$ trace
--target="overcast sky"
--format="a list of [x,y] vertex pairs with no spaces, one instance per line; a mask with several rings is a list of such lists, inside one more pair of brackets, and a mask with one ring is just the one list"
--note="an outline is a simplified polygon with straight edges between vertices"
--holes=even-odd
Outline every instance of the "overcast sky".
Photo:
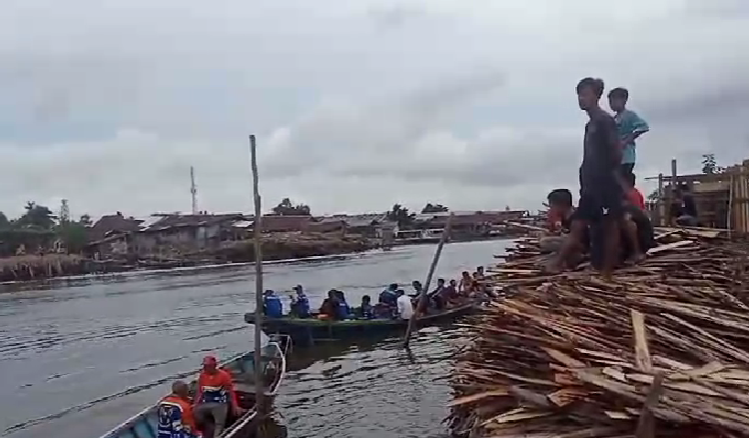
[[[623,3],[588,0],[336,0],[214,1],[194,0],[6,0],[0,13],[0,210],[14,217],[30,199],[57,209],[61,198],[68,198],[72,215],[120,212],[141,217],[157,211],[190,211],[189,166],[195,165],[200,208],[215,212],[252,210],[248,133],[257,134],[262,197],[267,210],[284,197],[311,205],[313,213],[384,211],[397,202],[416,210],[429,201],[462,210],[516,208],[537,209],[549,189],[566,186],[576,192],[585,114],[578,110],[574,87],[582,76],[602,77],[608,89],[621,85],[630,89],[630,107],[651,123],[651,131],[639,141],[636,174],[641,178],[670,172],[670,158],[678,158],[680,171],[699,171],[702,153],[715,153],[719,164],[734,164],[749,155],[749,3],[744,0],[631,0]],[[654,187],[641,179],[644,192]]]

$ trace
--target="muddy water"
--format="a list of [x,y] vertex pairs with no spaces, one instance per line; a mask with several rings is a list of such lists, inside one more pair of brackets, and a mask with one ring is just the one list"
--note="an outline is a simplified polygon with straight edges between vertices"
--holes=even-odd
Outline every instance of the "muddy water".
[[[241,321],[243,313],[254,308],[252,267],[193,273],[164,274],[85,284],[66,288],[0,294],[0,405],[0,436],[73,438],[96,437],[159,398],[165,391],[169,381],[196,368],[206,352],[225,357],[252,348],[252,329]],[[292,355],[288,379],[276,401],[277,419],[291,437],[444,437],[441,422],[450,390],[440,379],[444,377],[449,357],[461,338],[455,330],[424,329],[412,346],[413,357],[399,348],[397,340],[375,339],[352,346],[329,346],[310,351],[297,351]],[[284,291],[296,284],[304,284],[313,303],[319,304],[326,290],[333,287],[343,290],[354,303],[364,294],[377,295],[384,285],[393,281],[405,284],[424,277],[435,246],[414,246],[328,261],[266,267],[265,286]],[[502,252],[505,241],[447,244],[437,273],[444,278],[458,275],[459,271],[492,262],[492,254]]]

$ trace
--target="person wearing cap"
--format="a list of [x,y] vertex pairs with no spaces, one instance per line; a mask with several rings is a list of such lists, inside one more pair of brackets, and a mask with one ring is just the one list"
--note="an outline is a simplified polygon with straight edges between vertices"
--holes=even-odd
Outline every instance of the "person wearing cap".
[[211,418],[214,425],[212,437],[219,437],[225,428],[228,413],[230,408],[235,416],[240,416],[242,410],[238,403],[231,374],[227,371],[219,368],[217,359],[213,356],[206,356],[203,360],[203,366],[197,382],[194,414],[199,424],[204,426],[211,423]]
[[184,381],[178,380],[172,383],[172,392],[161,400],[157,407],[157,416],[158,420],[157,429],[157,434],[158,438],[194,438],[200,436],[200,431],[197,429],[193,414],[192,404],[189,395],[189,387]]
[[292,296],[292,310],[295,315],[300,318],[306,318],[310,317],[310,305],[309,300],[304,291],[302,285],[297,285],[292,289],[296,292],[296,296]]
[[264,308],[264,315],[270,318],[281,318],[283,315],[283,305],[280,299],[273,290],[266,290],[264,294],[264,300],[263,298]]

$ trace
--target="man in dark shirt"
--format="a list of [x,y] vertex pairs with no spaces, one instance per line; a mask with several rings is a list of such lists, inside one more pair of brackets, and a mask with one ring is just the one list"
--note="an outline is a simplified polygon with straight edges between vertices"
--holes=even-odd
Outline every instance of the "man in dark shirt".
[[675,192],[676,204],[671,209],[671,214],[672,218],[678,226],[698,226],[698,215],[696,205],[694,199],[689,190],[689,186],[683,185],[676,188]]
[[580,108],[587,112],[590,119],[585,127],[583,163],[580,168],[580,201],[571,226],[570,237],[560,251],[557,261],[549,269],[558,272],[564,262],[582,245],[583,235],[588,226],[600,225],[604,244],[604,258],[602,272],[606,279],[610,279],[619,254],[620,232],[619,226],[623,214],[624,186],[621,176],[620,167],[622,156],[622,151],[615,120],[599,107],[599,101],[603,93],[604,83],[601,79],[585,78],[579,82],[576,88]]

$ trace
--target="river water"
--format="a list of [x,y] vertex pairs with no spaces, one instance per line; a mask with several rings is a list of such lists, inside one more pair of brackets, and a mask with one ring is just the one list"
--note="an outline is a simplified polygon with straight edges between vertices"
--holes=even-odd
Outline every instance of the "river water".
[[[71,287],[0,294],[0,436],[18,438],[95,438],[166,394],[170,381],[198,368],[202,357],[210,352],[222,358],[251,349],[253,328],[243,322],[243,314],[254,309],[254,279],[252,266],[211,271],[186,272],[98,281]],[[331,345],[291,354],[289,375],[276,401],[276,421],[289,437],[393,438],[398,437],[443,437],[446,433],[440,422],[445,416],[450,390],[445,383],[450,357],[460,341],[460,329],[424,328],[412,343],[411,356],[400,347],[398,339],[376,340],[350,347]],[[354,304],[366,293],[375,297],[387,283],[396,282],[406,285],[416,278],[423,282],[436,246],[399,247],[392,251],[362,254],[335,260],[266,266],[264,280],[266,287],[284,291],[299,283],[305,286],[314,306],[319,304],[328,288],[344,290]],[[492,262],[492,255],[503,252],[507,241],[446,244],[437,272],[441,278],[457,277],[460,271]]]

